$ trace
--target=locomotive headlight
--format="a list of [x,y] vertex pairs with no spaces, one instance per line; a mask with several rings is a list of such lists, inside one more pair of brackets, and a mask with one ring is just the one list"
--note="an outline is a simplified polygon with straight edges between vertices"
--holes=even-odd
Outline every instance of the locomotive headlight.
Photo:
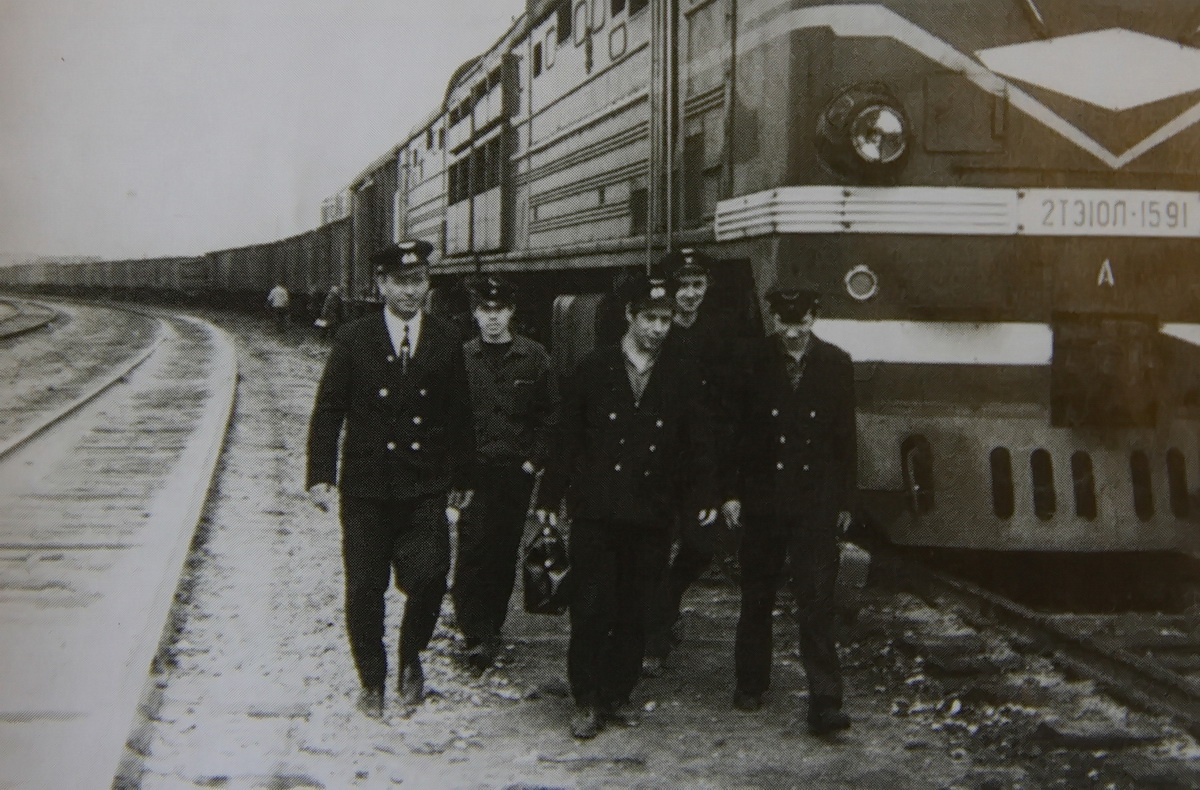
[[871,164],[888,164],[896,161],[904,154],[908,146],[907,131],[904,119],[896,109],[885,105],[873,105],[862,110],[853,119],[850,130],[850,139],[855,152],[864,162]]
[[835,97],[825,108],[818,119],[815,142],[818,153],[831,170],[864,183],[887,183],[894,179],[904,166],[912,147],[912,131],[902,105],[885,85],[877,82],[852,86]]

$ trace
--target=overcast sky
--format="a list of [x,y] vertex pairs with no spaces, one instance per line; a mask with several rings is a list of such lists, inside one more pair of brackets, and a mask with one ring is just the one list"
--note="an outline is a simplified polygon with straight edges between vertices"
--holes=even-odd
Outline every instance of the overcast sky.
[[284,237],[318,225],[321,200],[337,191],[439,104],[451,71],[498,39],[525,6],[522,0],[0,0],[0,252],[117,257],[195,253]]

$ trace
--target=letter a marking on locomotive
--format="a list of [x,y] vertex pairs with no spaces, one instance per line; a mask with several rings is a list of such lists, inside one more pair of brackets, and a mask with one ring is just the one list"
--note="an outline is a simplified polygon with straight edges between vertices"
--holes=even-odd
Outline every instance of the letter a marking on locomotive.
[[1101,266],[1099,272],[1097,286],[1106,285],[1111,287],[1115,287],[1115,279],[1113,270],[1110,259],[1106,259]]

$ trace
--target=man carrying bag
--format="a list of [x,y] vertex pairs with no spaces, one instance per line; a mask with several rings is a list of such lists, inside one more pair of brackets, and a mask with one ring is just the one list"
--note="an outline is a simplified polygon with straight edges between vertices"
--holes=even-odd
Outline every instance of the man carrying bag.
[[681,506],[677,499],[686,481],[691,511],[700,523],[712,523],[717,517],[710,417],[698,399],[690,396],[699,389],[699,373],[682,357],[659,353],[673,319],[675,287],[668,280],[637,274],[622,292],[628,329],[618,344],[599,347],[582,360],[564,388],[557,442],[541,486],[537,515],[539,523],[552,524],[564,493],[572,520],[570,554],[572,578],[568,675],[577,710],[570,727],[574,738],[594,738],[605,722],[634,726],[638,716],[629,699],[640,675],[645,644],[644,610],[647,597],[662,577],[670,547],[669,517]]

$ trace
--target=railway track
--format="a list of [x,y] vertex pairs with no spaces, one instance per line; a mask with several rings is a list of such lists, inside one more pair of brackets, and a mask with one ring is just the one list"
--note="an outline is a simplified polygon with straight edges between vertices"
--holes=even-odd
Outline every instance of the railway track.
[[[180,317],[98,313],[95,308],[64,305],[71,327],[29,346],[14,346],[13,356],[24,356],[23,374],[14,380],[20,405],[0,419],[0,678],[0,753],[7,755],[0,770],[0,787],[110,788],[199,516],[222,442],[237,378],[231,339],[207,323]],[[71,357],[103,357],[104,365],[69,364]],[[88,343],[85,355],[61,347],[66,343]],[[136,326],[132,343],[124,330]]]
[[1106,614],[1052,613],[1037,610],[962,577],[921,563],[890,557],[889,561],[898,565],[906,583],[939,607],[948,608],[977,630],[1002,629],[1013,644],[1024,646],[1024,652],[1038,652],[1071,674],[1090,679],[1112,697],[1133,708],[1172,718],[1181,728],[1200,739],[1200,607],[1195,602],[1183,612],[1125,612]]
[[55,319],[58,313],[47,305],[22,300],[0,299],[0,339],[14,337],[44,327]]

